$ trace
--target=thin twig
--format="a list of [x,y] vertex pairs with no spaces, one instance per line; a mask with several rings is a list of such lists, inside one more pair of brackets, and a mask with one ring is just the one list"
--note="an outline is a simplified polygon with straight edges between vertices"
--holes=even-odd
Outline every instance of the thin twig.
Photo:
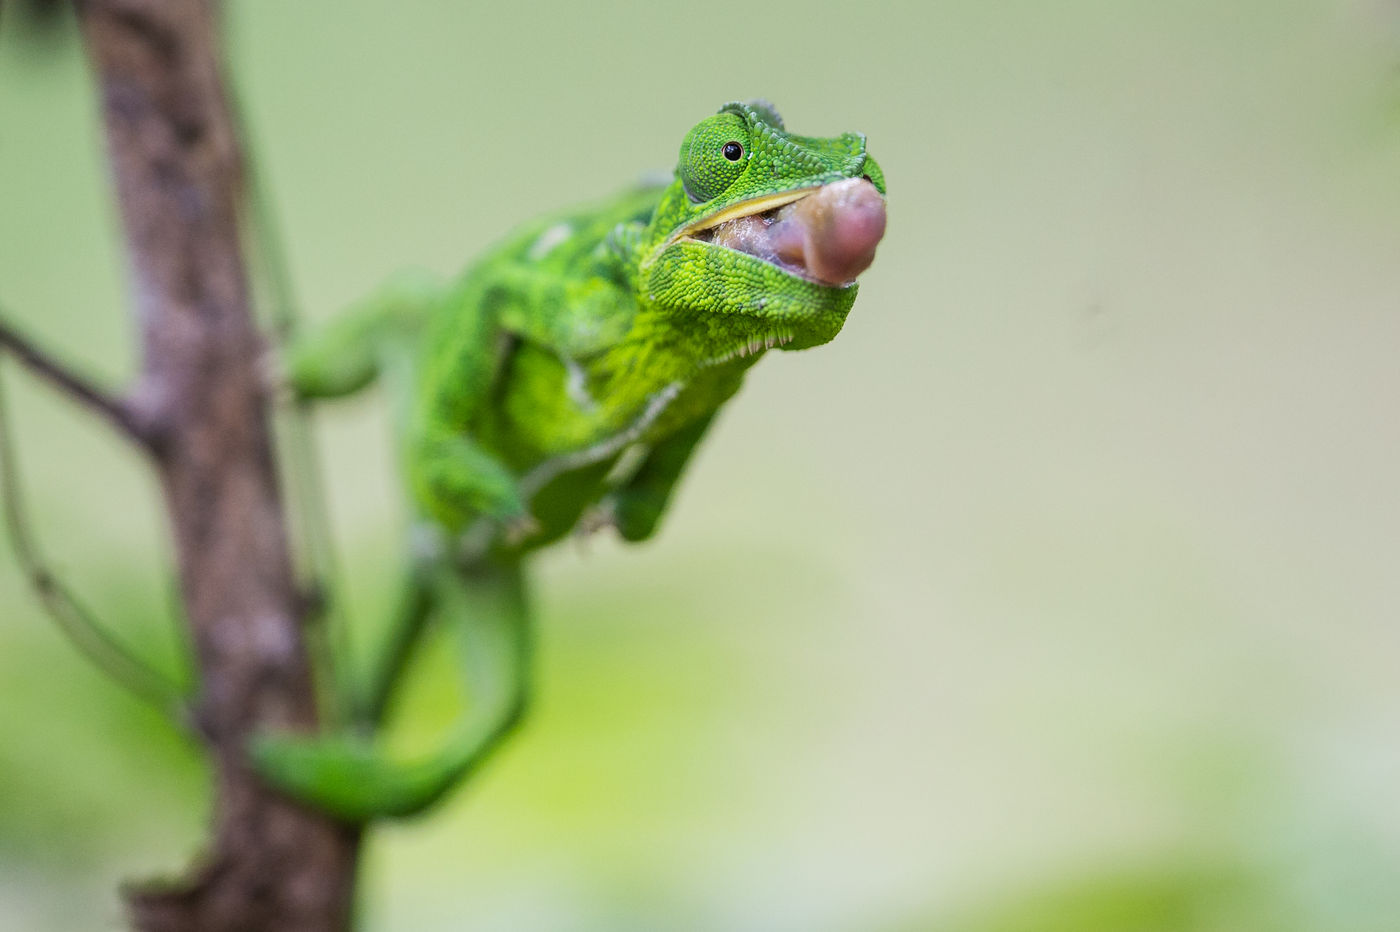
[[155,434],[150,424],[138,417],[126,401],[97,386],[41,348],[31,340],[18,332],[6,319],[8,315],[0,305],[0,350],[7,350],[34,373],[86,408],[101,415],[121,433],[149,451],[154,450]]
[[0,379],[0,491],[3,495],[6,531],[23,573],[49,615],[69,641],[100,670],[134,695],[154,706],[178,728],[184,730],[190,721],[183,691],[174,682],[142,660],[122,644],[97,621],[94,615],[50,569],[40,554],[30,531],[31,524],[26,512],[3,387]]
[[[357,691],[349,678],[350,637],[325,485],[323,463],[315,442],[310,402],[295,397],[287,409],[285,462],[306,562],[304,571],[311,577],[301,584],[307,599],[308,639],[313,661],[330,693],[321,695],[323,714],[327,725],[346,724],[357,704]],[[237,95],[231,95],[235,124],[239,129],[246,155],[243,163],[244,199],[254,252],[254,266],[264,284],[274,339],[279,347],[294,339],[301,328],[301,315],[274,200],[259,159],[254,156],[259,151]]]

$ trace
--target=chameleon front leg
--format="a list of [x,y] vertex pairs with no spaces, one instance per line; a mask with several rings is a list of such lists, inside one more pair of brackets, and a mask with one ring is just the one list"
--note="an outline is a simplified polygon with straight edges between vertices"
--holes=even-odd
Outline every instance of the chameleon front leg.
[[618,279],[617,258],[610,253],[595,259],[591,274],[567,274],[527,262],[502,261],[482,266],[447,298],[426,346],[407,460],[411,484],[421,507],[450,531],[458,534],[482,516],[504,529],[509,542],[517,543],[536,530],[515,475],[470,435],[474,417],[489,400],[513,354],[523,343],[557,353],[566,366],[616,343],[629,329],[637,310],[636,298]]
[[508,529],[530,522],[526,503],[520,491],[516,478],[501,461],[485,450],[467,434],[438,427],[424,429],[412,442],[409,463],[410,480],[419,505],[444,527],[455,534],[465,529],[474,517],[483,516]]
[[481,271],[463,282],[446,298],[423,347],[421,372],[406,433],[405,464],[408,481],[419,508],[452,535],[460,534],[475,518],[484,517],[506,528],[528,522],[528,512],[515,477],[505,464],[471,435],[471,424],[492,394],[520,338],[501,325],[498,312],[501,298],[491,275]]
[[463,668],[474,696],[473,709],[438,750],[414,759],[396,759],[385,754],[371,739],[355,734],[315,737],[264,735],[249,748],[252,761],[263,777],[288,794],[353,824],[380,818],[413,816],[433,805],[486,760],[523,718],[528,697],[531,644],[523,581],[518,562],[461,568],[442,561],[432,574],[431,617],[450,627],[464,655]]
[[603,505],[607,522],[613,524],[622,538],[630,542],[638,542],[651,538],[668,503],[675,486],[704,434],[714,419],[712,413],[688,424],[653,447],[636,470],[605,496]]

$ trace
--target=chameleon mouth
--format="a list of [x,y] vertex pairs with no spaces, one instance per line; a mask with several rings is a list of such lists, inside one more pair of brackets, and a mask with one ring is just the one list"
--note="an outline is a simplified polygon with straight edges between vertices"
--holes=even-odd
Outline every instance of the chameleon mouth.
[[886,224],[885,199],[866,178],[856,178],[742,203],[708,220],[703,227],[687,231],[688,238],[751,255],[791,274],[824,286],[839,287],[848,285],[872,263]]

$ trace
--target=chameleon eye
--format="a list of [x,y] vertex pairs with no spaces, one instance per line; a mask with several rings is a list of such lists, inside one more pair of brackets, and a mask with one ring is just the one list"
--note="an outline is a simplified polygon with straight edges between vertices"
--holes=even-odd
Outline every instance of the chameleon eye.
[[687,136],[681,148],[677,173],[692,203],[702,203],[720,196],[742,176],[748,164],[746,157],[750,137],[744,116],[730,112],[723,112],[696,125]]

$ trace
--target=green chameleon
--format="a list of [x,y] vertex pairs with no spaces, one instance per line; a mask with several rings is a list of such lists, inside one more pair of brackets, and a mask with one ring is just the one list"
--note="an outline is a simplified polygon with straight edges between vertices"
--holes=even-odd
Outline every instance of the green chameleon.
[[[529,649],[522,557],[570,533],[611,526],[628,542],[650,538],[685,464],[720,407],[739,389],[746,370],[769,348],[801,349],[829,342],[841,329],[885,227],[885,182],[860,133],[818,139],[789,134],[771,104],[756,102],[728,104],[686,134],[672,183],[629,191],[607,202],[527,224],[450,286],[404,280],[286,353],[285,379],[294,394],[309,399],[340,397],[383,379],[397,406],[398,441],[415,519],[409,568],[400,603],[370,683],[356,693],[358,731],[320,736],[264,735],[251,748],[255,767],[282,790],[351,822],[417,813],[438,800],[476,767],[519,721],[528,695]],[[439,750],[417,760],[396,760],[375,746],[373,732],[382,722],[395,685],[427,623],[437,618],[459,636],[473,708]]]

